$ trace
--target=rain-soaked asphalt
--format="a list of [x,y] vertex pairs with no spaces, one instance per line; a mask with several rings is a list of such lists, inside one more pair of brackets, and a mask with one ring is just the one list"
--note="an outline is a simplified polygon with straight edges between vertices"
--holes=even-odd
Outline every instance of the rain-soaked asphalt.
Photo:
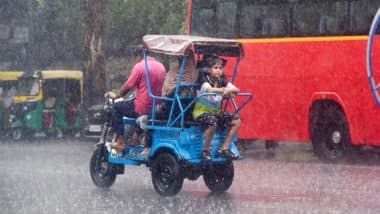
[[76,139],[54,140],[39,139],[35,142],[24,142],[12,143],[4,141],[0,143],[0,213],[145,213],[329,213],[380,213],[380,162],[377,153],[367,152],[361,163],[353,164],[330,164],[321,162],[312,154],[310,146],[296,143],[281,144],[271,153],[266,152],[262,143],[250,143],[244,152],[245,160],[235,162],[235,178],[231,187],[224,195],[212,195],[204,184],[202,177],[195,181],[186,180],[182,189],[175,197],[161,197],[154,190],[151,182],[150,171],[144,166],[135,167],[131,166],[126,168],[124,175],[118,176],[116,182],[111,188],[106,190],[97,188],[92,182],[89,172],[89,163],[93,141],[81,141]]

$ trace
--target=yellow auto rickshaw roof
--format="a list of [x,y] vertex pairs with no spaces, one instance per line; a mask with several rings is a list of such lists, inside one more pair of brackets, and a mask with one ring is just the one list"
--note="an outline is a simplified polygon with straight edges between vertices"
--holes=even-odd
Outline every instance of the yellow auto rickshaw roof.
[[62,78],[71,79],[76,79],[81,80],[83,77],[83,72],[78,70],[42,70],[44,71],[39,71],[42,76],[43,79],[58,79]]
[[22,71],[0,71],[0,80],[16,80],[24,74],[24,72]]

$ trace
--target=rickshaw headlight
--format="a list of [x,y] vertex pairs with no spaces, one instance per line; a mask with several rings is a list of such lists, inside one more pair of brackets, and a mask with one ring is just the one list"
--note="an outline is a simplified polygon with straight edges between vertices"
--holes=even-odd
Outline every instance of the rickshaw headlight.
[[15,120],[15,115],[11,114],[9,118],[9,123],[13,123]]

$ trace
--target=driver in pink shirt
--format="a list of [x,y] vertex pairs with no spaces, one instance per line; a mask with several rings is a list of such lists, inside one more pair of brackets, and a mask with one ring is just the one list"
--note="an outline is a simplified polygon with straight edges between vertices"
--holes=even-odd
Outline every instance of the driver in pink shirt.
[[[123,152],[125,149],[125,140],[123,135],[124,131],[124,126],[122,121],[122,117],[125,116],[133,118],[143,115],[150,114],[152,107],[152,99],[149,95],[145,70],[145,63],[143,59],[143,50],[142,46],[138,46],[135,51],[135,55],[136,63],[133,68],[128,79],[119,90],[117,93],[110,91],[105,93],[105,97],[116,98],[122,97],[132,90],[136,88],[136,98],[133,100],[119,102],[114,104],[112,112],[112,118],[111,125],[113,130],[117,135],[116,142],[111,144],[111,148],[113,148],[119,152]],[[153,95],[157,96],[161,96],[161,91],[166,74],[166,71],[164,65],[153,58],[148,56],[147,58],[147,62],[149,70],[150,84]],[[147,153],[150,149],[150,145],[147,145],[147,147],[143,153]]]

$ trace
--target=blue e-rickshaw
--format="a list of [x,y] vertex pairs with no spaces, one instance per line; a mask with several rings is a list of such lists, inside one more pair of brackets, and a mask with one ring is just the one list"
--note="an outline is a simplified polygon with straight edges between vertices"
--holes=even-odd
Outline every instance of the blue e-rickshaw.
[[[201,158],[204,142],[203,131],[197,123],[187,117],[191,113],[193,105],[201,96],[211,96],[215,93],[208,93],[200,95],[191,95],[180,93],[182,88],[199,88],[200,83],[182,83],[182,76],[186,63],[186,53],[191,49],[194,53],[196,59],[211,53],[229,59],[229,63],[236,62],[234,66],[228,67],[234,70],[233,75],[229,77],[232,83],[236,79],[238,71],[238,65],[244,54],[242,46],[238,41],[203,37],[164,35],[145,35],[143,39],[145,67],[147,78],[147,84],[150,96],[153,101],[152,113],[142,118],[130,118],[124,117],[123,121],[126,128],[126,142],[130,142],[133,137],[130,131],[132,127],[146,130],[142,133],[149,133],[149,137],[139,137],[141,143],[145,140],[151,141],[152,146],[148,156],[141,156],[137,154],[144,149],[144,143],[128,145],[122,156],[116,156],[106,148],[105,143],[109,141],[110,125],[110,117],[113,101],[109,99],[105,106],[106,118],[99,143],[95,144],[95,149],[90,162],[90,171],[92,179],[96,186],[103,187],[110,187],[115,181],[117,174],[124,174],[124,165],[139,165],[144,164],[150,168],[153,186],[160,195],[169,196],[177,194],[182,187],[185,178],[196,181],[202,174],[206,186],[213,192],[224,192],[231,186],[234,176],[233,159],[218,157],[217,150],[222,145],[228,130],[218,129],[212,140],[211,161],[206,163]],[[178,73],[178,80],[173,97],[154,96],[150,89],[151,84],[149,76],[147,58],[147,53],[175,56],[182,59]],[[239,112],[252,98],[251,93],[239,93],[236,97],[224,100],[223,105],[225,111]],[[169,102],[170,112],[164,119],[157,116],[156,107],[159,102]],[[241,157],[236,145],[238,137],[234,136],[230,149],[236,157]],[[145,123],[140,123],[145,119]]]

